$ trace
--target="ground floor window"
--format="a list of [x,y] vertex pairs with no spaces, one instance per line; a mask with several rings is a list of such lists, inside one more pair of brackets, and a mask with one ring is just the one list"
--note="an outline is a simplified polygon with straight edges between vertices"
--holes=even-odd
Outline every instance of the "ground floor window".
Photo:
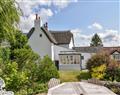
[[80,62],[81,58],[80,54],[61,54],[60,56],[59,54],[60,63],[63,64],[80,64],[81,60]]

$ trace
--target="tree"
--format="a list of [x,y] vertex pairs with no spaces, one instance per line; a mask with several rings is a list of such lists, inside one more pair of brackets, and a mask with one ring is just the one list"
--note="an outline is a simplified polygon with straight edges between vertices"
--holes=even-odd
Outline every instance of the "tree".
[[10,39],[8,40],[13,40],[14,42],[14,37],[13,33],[16,32],[17,27],[17,23],[19,22],[20,9],[15,6],[17,5],[15,1],[16,0],[7,0],[9,1],[4,0],[0,0],[0,42],[3,40],[8,39],[6,40]]
[[17,0],[0,0],[0,44],[2,43],[3,46],[1,47],[0,45],[0,77],[4,79],[5,81],[7,90],[11,90],[15,92],[15,95],[32,95],[45,90],[47,89],[46,83],[50,78],[54,77],[58,77],[58,72],[50,58],[46,57],[42,60],[41,61],[40,56],[33,52],[29,45],[28,44],[27,45],[28,41],[27,37],[23,35],[21,31],[18,30],[17,24],[19,21],[20,10],[15,1]]
[[95,46],[95,47],[99,46],[103,46],[102,41],[98,34],[96,33],[92,38],[90,45],[91,46]]

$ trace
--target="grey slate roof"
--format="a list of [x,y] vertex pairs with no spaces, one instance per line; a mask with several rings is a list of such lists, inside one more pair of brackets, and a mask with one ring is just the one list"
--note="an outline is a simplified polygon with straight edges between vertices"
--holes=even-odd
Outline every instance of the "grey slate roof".
[[114,53],[114,51],[120,52],[120,47],[92,47],[89,46],[85,47],[73,47],[73,49],[79,52],[86,53],[95,53],[105,51],[109,53],[110,54]]
[[101,50],[101,47],[93,47],[87,46],[89,47],[74,47],[72,48],[78,52],[87,53],[96,53]]
[[69,44],[71,40],[71,37],[73,40],[73,34],[69,31],[71,30],[66,30],[68,31],[50,31],[53,36],[56,40],[58,45],[61,44]]

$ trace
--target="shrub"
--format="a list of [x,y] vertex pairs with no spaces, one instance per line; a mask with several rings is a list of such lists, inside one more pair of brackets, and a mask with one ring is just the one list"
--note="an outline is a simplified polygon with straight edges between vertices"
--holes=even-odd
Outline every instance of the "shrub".
[[40,65],[39,66],[38,74],[37,74],[39,78],[39,81],[44,82],[44,83],[47,82],[52,78],[58,78],[59,77],[59,73],[58,73],[57,69],[51,59],[47,56],[45,56],[41,61]]
[[104,85],[104,86],[108,88],[118,95],[120,95],[120,83],[119,86],[117,82],[117,84],[115,83],[108,83]]
[[91,76],[89,72],[87,71],[80,71],[80,77],[79,75],[80,79],[84,79],[87,80],[91,78]]
[[92,70],[91,74],[92,78],[101,79],[103,79],[105,75],[106,67],[106,65],[104,64],[102,65],[101,66],[92,68]]
[[113,81],[120,81],[120,71],[118,63],[114,60],[110,58],[110,56],[106,53],[108,52],[102,53],[104,52],[100,53],[96,53],[98,54],[92,56],[88,61],[87,63],[87,67],[90,73],[93,78],[102,79]]
[[111,61],[108,65],[106,69],[106,72],[105,79],[112,81],[116,80],[119,81],[120,77],[120,71],[119,66],[117,62],[113,60],[111,60]]
[[99,53],[92,56],[87,62],[87,68],[91,73],[92,68],[97,67],[104,64],[109,64],[110,58],[108,55],[108,54],[101,52],[103,53]]

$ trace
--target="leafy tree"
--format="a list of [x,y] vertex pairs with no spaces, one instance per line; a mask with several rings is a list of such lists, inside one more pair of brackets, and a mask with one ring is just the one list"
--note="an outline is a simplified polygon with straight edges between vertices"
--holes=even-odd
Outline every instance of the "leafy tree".
[[91,46],[95,46],[95,47],[99,46],[103,46],[102,41],[98,34],[96,33],[92,38],[90,45]]
[[14,41],[14,37],[13,33],[16,32],[17,24],[19,21],[19,17],[20,13],[19,8],[16,7],[16,3],[15,0],[10,0],[8,1],[4,0],[0,0],[0,41],[4,40],[5,39],[9,40],[7,39],[9,39]]
[[27,43],[28,41],[27,37],[22,34],[23,33],[18,30],[17,24],[19,21],[19,16],[20,14],[19,7],[16,7],[17,5],[15,1],[17,0],[0,0],[0,44],[4,42],[5,40],[9,45],[10,43],[10,47],[5,47],[7,46],[1,47],[0,48],[0,77],[2,77],[5,81],[7,90],[11,90],[15,92],[15,95],[31,95],[35,94],[39,92],[45,91],[47,89],[46,84],[46,83],[50,78],[54,77],[58,77],[58,73],[53,63],[49,57],[45,57],[45,58],[41,60],[39,56],[35,53],[32,50]]

